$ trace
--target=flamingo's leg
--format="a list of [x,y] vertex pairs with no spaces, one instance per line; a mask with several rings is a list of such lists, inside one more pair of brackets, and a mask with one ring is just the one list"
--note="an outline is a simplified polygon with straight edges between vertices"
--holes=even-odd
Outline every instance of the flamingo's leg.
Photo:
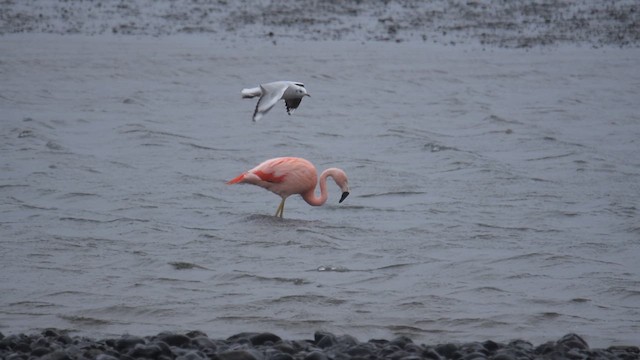
[[283,217],[283,213],[284,207],[285,199],[283,198],[280,204],[277,209],[276,214],[275,212],[275,217],[279,217],[281,218]]

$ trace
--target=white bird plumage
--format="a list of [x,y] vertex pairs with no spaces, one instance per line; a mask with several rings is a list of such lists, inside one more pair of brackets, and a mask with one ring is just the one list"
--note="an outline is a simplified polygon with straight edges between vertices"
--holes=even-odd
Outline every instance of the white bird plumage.
[[301,101],[304,96],[310,96],[307,92],[303,83],[292,81],[278,81],[262,84],[258,87],[250,88],[246,88],[241,91],[242,98],[251,98],[261,96],[255,108],[253,116],[253,121],[258,121],[281,99],[285,101],[286,110],[289,115],[300,105]]

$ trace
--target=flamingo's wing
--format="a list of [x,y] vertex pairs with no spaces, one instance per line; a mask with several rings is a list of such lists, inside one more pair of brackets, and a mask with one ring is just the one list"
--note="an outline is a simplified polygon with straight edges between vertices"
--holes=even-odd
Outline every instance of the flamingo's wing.
[[291,112],[293,112],[293,110],[297,109],[300,104],[302,100],[302,98],[296,98],[294,99],[286,99],[285,102],[286,109],[288,114],[291,115]]
[[282,97],[284,93],[288,86],[287,82],[275,82],[273,83],[264,84],[260,86],[262,94],[256,106],[253,117],[253,120],[256,121],[260,120],[262,116],[268,112]]

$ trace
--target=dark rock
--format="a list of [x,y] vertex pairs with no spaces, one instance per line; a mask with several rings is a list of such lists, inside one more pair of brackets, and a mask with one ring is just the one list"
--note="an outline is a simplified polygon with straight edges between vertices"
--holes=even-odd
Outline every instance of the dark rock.
[[72,358],[63,350],[56,350],[46,355],[41,358],[43,360],[72,360]]
[[73,341],[69,335],[65,334],[61,334],[56,338],[56,342],[63,344],[71,344]]
[[252,345],[257,346],[262,345],[266,343],[269,343],[274,344],[281,341],[280,337],[276,335],[271,333],[265,332],[266,333],[261,333],[254,335],[249,338]]
[[166,343],[162,341],[158,341],[154,343],[154,344],[160,348],[162,356],[163,355],[169,356],[171,357],[173,356],[173,352],[170,346]]
[[25,355],[24,355],[17,353],[14,353],[10,354],[5,357],[3,357],[3,360],[26,360],[29,358]]
[[402,350],[397,346],[389,344],[388,344],[382,348],[379,352],[379,355],[383,357],[391,357],[393,353],[394,354],[397,353]]
[[549,354],[555,351],[557,345],[553,342],[547,342],[547,343],[539,345],[539,346],[535,348],[534,352],[535,354],[544,355]]
[[60,333],[56,330],[58,329],[48,328],[44,330],[43,329],[42,334],[43,336],[52,338],[56,338],[60,336]]
[[607,349],[607,351],[613,354],[624,356],[631,355],[632,357],[634,354],[636,359],[640,359],[640,348],[636,346],[612,346]]
[[194,331],[187,332],[185,335],[192,339],[194,339],[200,337],[207,337],[207,334],[203,332],[198,330],[194,330]]
[[292,345],[287,342],[281,342],[283,341],[280,342],[275,344],[274,347],[276,349],[283,353],[294,355],[297,352]]
[[202,353],[198,351],[190,351],[185,354],[179,356],[174,359],[177,360],[204,360],[208,358]]
[[95,356],[95,360],[118,360],[118,358],[107,354],[101,354],[96,357]]
[[32,349],[34,349],[40,347],[50,347],[50,342],[47,338],[43,336],[38,336],[35,341],[32,341],[30,345]]
[[21,334],[22,335],[10,335],[0,340],[0,349],[5,349],[20,352],[26,353],[30,351],[29,339],[25,335]]
[[510,352],[506,351],[501,351],[491,358],[493,360],[516,360],[511,354]]
[[244,333],[239,333],[231,336],[226,340],[229,342],[242,344],[242,343],[246,344],[250,343],[250,338],[253,336],[257,335],[259,333],[247,332],[242,332]]
[[424,348],[414,343],[408,343],[404,345],[404,350],[411,353],[422,353],[423,349]]
[[123,353],[127,353],[132,349],[138,344],[145,344],[145,339],[135,336],[129,335],[125,335],[115,341],[114,347],[120,352]]
[[191,343],[191,338],[185,335],[170,333],[163,333],[159,335],[158,334],[157,339],[165,343],[170,346],[185,347]]
[[435,347],[436,352],[440,354],[442,356],[449,359],[458,358],[461,356],[454,357],[458,350],[458,346],[455,346],[457,345],[450,343],[446,343],[448,344],[442,344]]
[[565,355],[567,358],[577,360],[585,359],[589,358],[589,354],[581,352],[579,349],[573,348],[566,352]]
[[397,358],[400,360],[421,360],[423,359],[419,356],[414,354],[409,354],[409,355]]
[[267,358],[270,360],[294,360],[294,358],[292,355],[285,353],[279,353]]
[[425,349],[424,349],[422,353],[423,358],[427,359],[436,360],[441,360],[442,358],[435,349],[434,349],[430,347]]
[[242,350],[229,350],[231,351],[226,351],[219,354],[217,354],[219,360],[258,360],[258,357],[257,357],[252,353],[248,351]]
[[575,349],[573,348],[588,350],[589,348],[588,344],[579,336],[575,334],[571,333],[562,337],[558,342],[560,344],[570,349]]
[[31,356],[41,357],[47,354],[49,354],[52,350],[51,348],[47,347],[35,347],[31,352]]
[[192,337],[191,343],[201,349],[217,349],[216,343],[212,340],[205,336],[201,336],[193,338]]
[[154,358],[161,354],[162,352],[161,348],[157,345],[153,344],[148,345],[137,343],[128,353],[129,356],[136,358]]
[[304,360],[328,360],[328,358],[324,353],[316,351],[309,353],[308,355],[304,357]]
[[407,344],[413,343],[413,341],[409,338],[405,336],[399,336],[390,341],[390,344],[395,345],[402,349],[404,349]]
[[482,343],[482,344],[485,349],[490,353],[492,353],[496,351],[501,347],[496,343],[493,341],[489,340]]
[[337,343],[343,348],[348,348],[354,346],[355,346],[359,343],[357,339],[354,337],[350,335],[342,335],[336,338]]
[[324,349],[334,346],[337,342],[335,335],[325,332],[317,332],[314,334],[315,344],[317,347]]
[[462,359],[465,360],[475,360],[486,359],[487,357],[484,353],[478,352],[471,352],[471,353],[464,355]]
[[529,342],[522,340],[512,340],[508,345],[508,347],[521,349],[522,350],[529,351],[533,349],[533,345]]
[[363,358],[371,356],[376,353],[376,349],[374,345],[370,343],[364,343],[353,346],[345,351],[348,354],[353,357],[361,357]]

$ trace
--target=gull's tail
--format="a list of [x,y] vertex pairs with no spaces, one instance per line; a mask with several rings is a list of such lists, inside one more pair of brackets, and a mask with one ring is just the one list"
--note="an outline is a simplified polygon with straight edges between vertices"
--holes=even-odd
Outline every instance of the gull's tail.
[[256,87],[254,88],[246,88],[241,91],[242,97],[243,98],[251,98],[262,95],[262,92],[260,87]]

